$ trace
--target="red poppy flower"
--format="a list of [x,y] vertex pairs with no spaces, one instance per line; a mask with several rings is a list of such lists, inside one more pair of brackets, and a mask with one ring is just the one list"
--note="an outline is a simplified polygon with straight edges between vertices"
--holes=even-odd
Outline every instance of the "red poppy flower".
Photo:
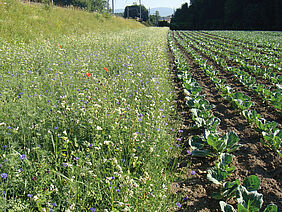
[[92,76],[91,75],[91,74],[87,72],[86,75],[88,77]]
[[61,45],[57,45],[59,46],[60,49],[61,47]]
[[109,70],[105,67],[104,68],[104,69],[107,73]]

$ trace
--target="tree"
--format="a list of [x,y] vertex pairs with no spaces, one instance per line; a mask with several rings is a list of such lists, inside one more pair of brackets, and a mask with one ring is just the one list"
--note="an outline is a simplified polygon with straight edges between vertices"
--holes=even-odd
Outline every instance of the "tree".
[[[107,0],[53,0],[53,2],[55,5],[62,6],[68,6],[73,5],[73,6],[88,10],[90,12],[96,11],[99,12],[103,12],[107,6],[108,2]],[[32,0],[30,1],[43,2],[47,0],[45,0]]]
[[[126,7],[124,11],[124,13],[123,17],[126,18],[140,18],[140,6],[136,4],[135,5],[127,6]],[[149,17],[148,16],[148,11],[143,4],[142,6],[141,4],[141,18],[142,20],[140,21],[147,21]]]
[[159,24],[160,18],[159,11],[156,11],[154,15],[150,15],[150,23],[155,26],[158,26]]
[[282,30],[281,21],[281,15],[282,5],[281,0],[211,0],[190,0],[191,5],[183,4],[181,8],[176,10],[171,21],[170,29],[232,29],[241,30],[245,29],[266,30]]

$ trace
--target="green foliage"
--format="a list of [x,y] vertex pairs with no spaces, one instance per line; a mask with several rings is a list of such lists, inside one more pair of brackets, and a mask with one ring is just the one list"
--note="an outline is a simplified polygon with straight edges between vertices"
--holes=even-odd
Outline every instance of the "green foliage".
[[230,132],[220,137],[213,131],[206,130],[204,136],[205,137],[194,136],[189,140],[189,144],[193,150],[192,155],[200,157],[215,156],[219,158],[223,161],[230,160],[230,159],[229,155],[227,158],[222,156],[228,156],[220,153],[230,153],[236,150],[241,146],[238,144],[239,138],[234,132]]
[[[219,160],[215,166],[208,170],[207,175],[208,180],[216,184],[221,184],[226,180],[227,176],[231,175],[235,168],[236,167],[229,167],[229,166],[232,161],[232,155],[225,153],[221,153],[220,156]],[[228,188],[226,189],[229,190],[230,188],[230,187],[227,183]],[[219,196],[219,194],[218,194],[214,196]],[[224,193],[223,196],[225,195]]]
[[220,123],[220,119],[216,118],[210,111],[196,109],[194,108],[190,110],[192,114],[193,118],[193,119],[195,122],[196,127],[199,128],[208,129],[213,132],[216,131],[216,128],[219,123]]
[[247,110],[243,110],[242,112],[243,116],[247,119],[249,123],[256,123],[257,118],[258,119],[261,119],[261,115],[259,114],[254,110],[249,111]]
[[187,100],[186,104],[191,108],[195,108],[201,110],[210,110],[214,108],[214,105],[212,105],[209,103],[210,102],[201,98],[189,98],[191,99]]
[[130,6],[126,6],[126,8],[125,8],[123,17],[126,18],[130,18],[139,19],[140,17],[140,11],[141,9],[141,21],[142,21],[146,22],[149,18],[148,13],[149,15],[149,13],[145,6],[143,5],[142,4],[140,9],[140,6],[141,5],[134,5]]
[[227,173],[225,171],[218,167],[213,167],[207,171],[207,179],[216,184],[222,184],[222,182],[224,182],[227,177]]
[[238,211],[247,211],[258,212],[261,207],[262,207],[263,201],[263,195],[257,192],[258,191],[249,192],[244,186],[240,186],[237,191],[237,197],[238,207]]
[[[151,24],[152,22],[152,25],[157,26],[161,26],[160,17],[161,18],[159,14],[159,11],[156,11],[156,13],[152,15],[150,15],[149,20]],[[162,22],[163,25],[162,26],[168,26],[170,25],[166,25],[166,24]]]
[[276,205],[272,204],[271,204],[269,205],[268,205],[266,209],[265,208],[264,212],[278,212],[278,207]]
[[181,6],[181,8],[177,9],[171,21],[171,29],[185,30],[206,29],[232,29],[237,30],[241,29],[266,30],[281,30],[281,16],[280,12],[282,9],[277,0],[260,1],[246,0],[193,0],[189,6],[187,2]]
[[240,92],[236,92],[236,93],[230,95],[230,97],[232,101],[235,105],[235,107],[236,107],[242,111],[248,109],[254,104],[250,99],[250,97]]
[[216,192],[212,194],[212,197],[215,199],[219,199],[217,200],[224,199],[228,199],[226,198],[230,199],[235,196],[236,196],[236,192],[239,186],[240,186],[240,182],[237,178],[235,181],[231,182],[228,181],[228,182],[223,183],[223,186],[220,192]]
[[[263,203],[263,195],[257,192],[259,188],[260,184],[260,180],[257,176],[253,175],[246,177],[243,182],[243,186],[242,184],[241,186],[239,180],[235,180],[234,182],[229,182],[225,183],[220,192],[214,193],[212,197],[216,199],[231,198],[235,196],[236,196],[237,202],[237,206],[238,212],[242,211],[243,212],[256,212],[260,211],[261,208]],[[233,212],[237,211],[232,206],[223,201],[220,201],[220,206],[222,211]],[[268,205],[264,212],[269,211],[277,212],[277,206],[273,204],[269,204],[271,205]]]
[[236,211],[233,207],[233,206],[226,203],[224,201],[220,201],[220,207],[223,212],[236,212]]
[[259,189],[260,184],[260,180],[257,176],[253,175],[249,175],[251,176],[246,177],[243,182],[243,185],[249,192],[256,191]]

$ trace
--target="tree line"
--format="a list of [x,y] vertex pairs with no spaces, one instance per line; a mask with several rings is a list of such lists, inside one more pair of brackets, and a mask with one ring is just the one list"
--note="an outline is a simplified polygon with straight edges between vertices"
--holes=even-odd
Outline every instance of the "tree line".
[[92,12],[103,12],[108,6],[108,0],[32,0],[30,1],[36,2],[48,4],[53,4],[59,6],[63,6],[67,7],[72,5],[72,6],[87,10],[87,11]]
[[176,30],[176,29],[181,30],[210,29],[208,30],[217,29],[242,30],[282,30],[281,22],[282,0],[190,0],[190,6],[186,3],[182,5],[182,7],[176,10],[171,21],[170,28]]

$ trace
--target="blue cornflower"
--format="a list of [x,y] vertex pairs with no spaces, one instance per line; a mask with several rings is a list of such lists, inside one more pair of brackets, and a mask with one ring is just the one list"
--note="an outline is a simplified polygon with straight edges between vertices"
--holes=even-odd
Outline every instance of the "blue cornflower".
[[8,175],[6,174],[8,173],[2,173],[1,176],[2,179],[6,179]]
[[95,212],[96,210],[96,208],[91,207],[90,210],[91,212]]
[[55,203],[51,204],[54,206],[52,207],[57,207],[57,204]]
[[27,197],[30,198],[34,195],[32,194],[27,194]]
[[24,154],[20,156],[21,161],[22,160],[26,160],[27,158],[25,154]]
[[181,207],[182,206],[181,203],[176,203],[177,208],[178,207]]
[[196,173],[196,172],[192,170],[191,173],[191,175],[195,175]]

